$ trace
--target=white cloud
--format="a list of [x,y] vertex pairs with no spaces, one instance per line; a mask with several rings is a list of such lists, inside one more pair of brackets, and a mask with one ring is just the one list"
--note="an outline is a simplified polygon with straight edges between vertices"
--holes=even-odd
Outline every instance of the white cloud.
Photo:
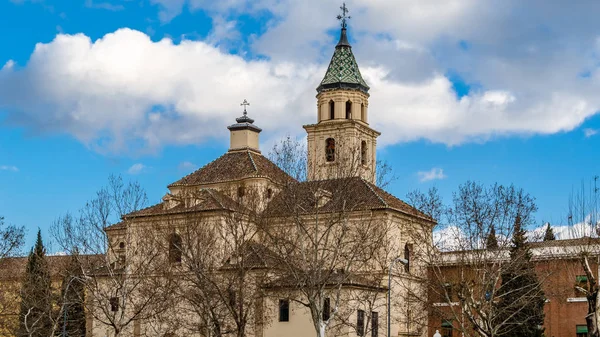
[[8,165],[0,165],[0,171],[5,171],[18,172],[19,170],[16,166]]
[[232,124],[241,114],[239,103],[246,97],[252,104],[249,113],[260,127],[271,131],[267,136],[289,133],[300,133],[302,123],[311,122],[315,117],[314,104],[314,87],[324,69],[312,64],[272,63],[265,61],[247,61],[238,56],[229,55],[203,42],[184,41],[177,46],[167,39],[153,43],[148,36],[140,32],[127,29],[121,29],[93,43],[84,35],[59,35],[50,44],[38,44],[26,68],[18,71],[6,70],[0,72],[0,102],[9,112],[8,121],[27,126],[39,132],[66,132],[99,151],[123,152],[155,149],[167,144],[190,144],[218,138],[225,142],[229,133],[225,126]]
[[586,138],[592,137],[600,132],[598,129],[586,128],[583,131]]
[[[562,240],[580,238],[585,236],[590,237],[598,237],[599,234],[592,225],[591,216],[588,215],[584,221],[571,225],[551,225],[553,232],[557,240]],[[547,225],[545,224],[541,226],[536,228],[535,228],[529,232],[529,237],[537,239],[542,239],[545,233]],[[598,227],[600,227],[600,222],[598,222]]]
[[164,23],[170,21],[175,17],[182,13],[182,10],[187,0],[150,0],[151,3],[158,5],[160,9],[159,13],[159,17],[160,21]]
[[8,60],[5,64],[0,70],[1,71],[5,70],[7,71],[11,69],[15,66],[15,62],[12,60]]
[[144,164],[140,163],[134,163],[127,171],[127,173],[133,175],[139,174],[146,170],[147,167]]
[[178,170],[186,172],[191,172],[197,169],[198,167],[197,165],[192,163],[188,161],[183,161],[185,162],[181,162],[178,166]]
[[439,168],[432,168],[431,170],[427,171],[420,171],[417,173],[420,182],[426,182],[434,180],[441,180],[446,178],[447,177],[444,173],[443,169]]
[[[178,45],[167,39],[155,42],[141,32],[122,29],[93,42],[85,35],[59,35],[50,43],[37,45],[28,64],[24,67],[6,66],[0,71],[0,105],[9,112],[8,122],[17,123],[40,133],[55,132],[69,133],[92,148],[102,152],[129,152],[152,151],[169,144],[196,144],[215,139],[225,142],[228,134],[226,128],[239,113],[238,104],[245,97],[252,102],[250,114],[263,129],[261,144],[285,134],[304,135],[301,125],[315,122],[314,94],[333,50],[334,39],[327,32],[338,25],[333,18],[340,4],[336,1],[261,0],[257,1],[152,0],[163,9],[164,20],[185,8],[206,10],[216,23],[206,41],[184,41]],[[383,134],[378,141],[382,146],[422,139],[451,146],[511,135],[551,134],[573,130],[600,110],[600,78],[596,28],[584,20],[573,25],[565,25],[560,6],[538,0],[525,3],[515,0],[486,4],[472,0],[374,1],[356,0],[348,3],[352,12],[350,31],[353,47],[364,77],[371,87],[370,124]],[[266,32],[251,41],[250,48],[268,58],[249,60],[222,51],[218,46],[240,37],[236,27],[241,14],[247,15],[267,9],[275,18],[265,25]],[[521,22],[513,17],[514,9],[542,5],[556,20],[545,21],[552,36],[540,36],[540,31],[529,28],[540,18],[527,16]],[[468,95],[458,98],[446,73],[456,71],[472,87]],[[595,10],[587,5],[568,9],[586,19]],[[535,13],[521,9],[519,13]],[[579,76],[584,70],[589,76]],[[401,13],[392,9],[402,7]]]
[[89,8],[100,9],[102,9],[112,11],[120,11],[125,9],[124,5],[118,4],[113,4],[109,2],[94,2],[94,0],[86,0],[85,2],[85,6]]
[[[453,225],[450,225],[434,230],[433,235],[433,242],[436,247],[444,251],[465,250],[476,248],[484,248],[485,244],[484,240],[478,240],[478,242],[472,242],[473,238],[468,237],[460,227]],[[578,223],[571,226],[551,226],[555,235],[556,240],[562,240],[575,239],[585,237],[599,237],[599,233],[594,228],[589,221],[589,217],[586,218],[587,223]],[[545,224],[527,231],[527,237],[529,242],[543,241],[547,225]],[[506,247],[511,244],[510,237],[500,234],[496,234],[500,246]],[[600,221],[597,225],[600,226]]]

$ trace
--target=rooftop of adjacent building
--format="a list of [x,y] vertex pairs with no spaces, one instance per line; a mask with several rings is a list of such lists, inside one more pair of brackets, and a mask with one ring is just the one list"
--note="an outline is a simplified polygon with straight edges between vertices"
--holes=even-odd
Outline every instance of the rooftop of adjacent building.
[[[600,238],[584,236],[580,238],[529,242],[527,244],[530,250],[533,261],[539,261],[569,258],[576,258],[584,254],[592,256],[600,256]],[[502,261],[510,259],[510,244],[499,248],[489,249],[455,250],[442,251],[436,264],[441,265],[451,265],[475,263],[484,263],[488,261]]]

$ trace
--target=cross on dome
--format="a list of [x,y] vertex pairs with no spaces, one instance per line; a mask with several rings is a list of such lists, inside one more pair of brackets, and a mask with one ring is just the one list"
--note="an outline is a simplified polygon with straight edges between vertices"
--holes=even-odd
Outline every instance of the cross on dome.
[[246,107],[250,105],[250,104],[245,98],[244,100],[240,105],[240,106],[244,106],[244,109],[243,114],[246,115],[247,115],[247,112]]
[[242,128],[251,128],[260,132],[260,128],[256,127],[253,123],[254,123],[254,119],[250,118],[247,113],[247,106],[251,105],[250,104],[247,100],[248,99],[244,99],[244,101],[239,105],[244,107],[243,115],[241,117],[235,118],[237,123],[229,126],[228,128],[231,130],[236,130]]
[[342,7],[341,5],[340,8],[342,10],[342,14],[338,15],[337,18],[337,19],[341,21],[341,25],[344,30],[347,26],[346,21],[347,19],[351,19],[351,16],[346,16],[346,15],[349,11],[344,2]]

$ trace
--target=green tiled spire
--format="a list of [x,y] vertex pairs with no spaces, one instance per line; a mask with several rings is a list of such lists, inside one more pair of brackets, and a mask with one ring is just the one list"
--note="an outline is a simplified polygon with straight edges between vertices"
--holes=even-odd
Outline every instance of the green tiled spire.
[[369,87],[363,79],[347,38],[346,29],[344,26],[341,31],[340,39],[336,47],[328,68],[326,73],[317,90],[320,94],[323,90],[341,88],[346,89],[356,89],[368,93]]

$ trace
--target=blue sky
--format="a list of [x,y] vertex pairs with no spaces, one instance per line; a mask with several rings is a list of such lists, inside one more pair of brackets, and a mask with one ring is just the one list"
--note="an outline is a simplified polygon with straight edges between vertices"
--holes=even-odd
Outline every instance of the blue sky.
[[[219,156],[227,149],[228,125],[241,113],[239,102],[246,98],[251,102],[249,113],[264,130],[261,136],[263,153],[285,134],[303,137],[302,125],[315,122],[315,89],[324,73],[338,36],[338,1],[306,0],[207,1],[203,0],[101,1],[0,0],[0,72],[0,214],[9,222],[27,227],[29,247],[39,226],[48,238],[47,227],[62,213],[79,209],[107,180],[108,174],[121,174],[127,179],[138,180],[147,191],[151,202],[158,202],[166,191],[166,185]],[[600,31],[593,16],[600,11],[600,4],[591,0],[564,7],[544,1],[491,0],[435,1],[347,1],[352,17],[349,23],[350,37],[361,71],[371,88],[370,111],[371,126],[382,132],[377,155],[393,164],[398,179],[388,189],[401,198],[410,190],[437,186],[446,198],[464,181],[514,183],[536,196],[539,206],[538,221],[563,222],[571,190],[600,172],[600,94]]]

